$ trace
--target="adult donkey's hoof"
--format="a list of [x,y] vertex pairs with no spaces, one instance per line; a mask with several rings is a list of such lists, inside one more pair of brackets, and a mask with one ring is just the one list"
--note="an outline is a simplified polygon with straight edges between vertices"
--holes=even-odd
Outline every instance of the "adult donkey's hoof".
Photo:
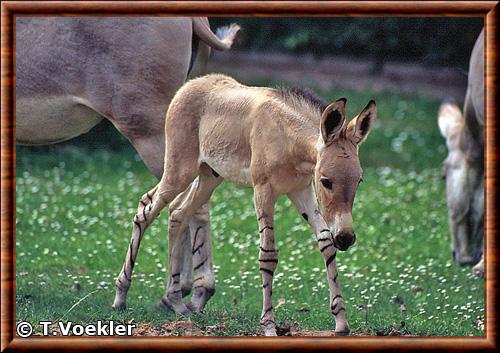
[[188,316],[192,313],[188,308],[182,301],[178,302],[174,302],[171,300],[166,296],[163,296],[159,302],[158,301],[157,307],[164,310],[172,311],[179,315]]
[[477,265],[472,268],[472,274],[480,278],[484,278],[484,262],[482,259]]

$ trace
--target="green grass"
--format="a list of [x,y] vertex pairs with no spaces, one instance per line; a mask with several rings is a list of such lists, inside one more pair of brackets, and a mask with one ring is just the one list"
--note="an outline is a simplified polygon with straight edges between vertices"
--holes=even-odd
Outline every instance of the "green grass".
[[[348,97],[348,116],[353,117],[373,97],[378,103],[379,118],[375,129],[360,150],[365,178],[357,193],[353,214],[358,237],[355,247],[338,255],[340,282],[346,299],[348,319],[354,334],[387,335],[394,326],[404,333],[419,335],[484,335],[476,326],[476,319],[484,320],[484,281],[471,276],[469,268],[459,268],[451,262],[444,184],[440,176],[440,164],[445,155],[444,141],[440,138],[435,120],[438,102],[417,97],[406,97],[394,93],[352,92],[321,92],[325,99]],[[130,147],[121,152],[79,149],[39,150],[18,147],[17,162],[17,233],[16,240],[17,320],[26,320],[36,324],[42,320],[62,320],[86,323],[112,319],[157,325],[177,318],[174,314],[156,310],[155,305],[164,292],[167,267],[166,212],[146,232],[138,258],[128,299],[128,309],[122,313],[113,311],[114,279],[120,271],[128,245],[132,218],[140,196],[155,184],[155,180]],[[222,324],[226,328],[217,334],[236,335],[260,334],[261,282],[257,258],[259,238],[253,207],[252,189],[242,189],[225,182],[215,192],[212,199],[212,240],[216,279],[216,294],[209,302],[204,313],[190,317],[194,324],[202,328]],[[297,214],[288,199],[282,197],[276,207],[276,237],[280,260],[274,282],[273,301],[284,303],[275,309],[277,322],[296,322],[302,330],[326,330],[334,328],[334,321],[329,311],[327,281],[323,261],[308,225]]]

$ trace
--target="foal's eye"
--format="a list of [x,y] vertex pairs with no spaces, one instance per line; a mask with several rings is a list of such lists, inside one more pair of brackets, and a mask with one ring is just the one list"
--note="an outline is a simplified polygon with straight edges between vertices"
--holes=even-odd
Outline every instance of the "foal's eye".
[[332,189],[332,184],[328,178],[324,177],[320,177],[320,181],[324,187],[328,189]]

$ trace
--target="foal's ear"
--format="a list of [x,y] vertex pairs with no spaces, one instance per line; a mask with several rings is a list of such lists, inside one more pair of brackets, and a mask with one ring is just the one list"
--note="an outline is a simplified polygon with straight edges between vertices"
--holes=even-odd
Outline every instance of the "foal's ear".
[[326,107],[321,116],[321,121],[320,126],[321,134],[323,141],[326,145],[330,144],[333,140],[337,132],[341,129],[344,124],[345,120],[345,105],[347,100],[345,98],[341,98],[332,103]]
[[350,121],[347,128],[348,134],[353,140],[357,144],[361,144],[367,137],[376,120],[377,109],[375,101],[371,100],[368,104],[357,117]]

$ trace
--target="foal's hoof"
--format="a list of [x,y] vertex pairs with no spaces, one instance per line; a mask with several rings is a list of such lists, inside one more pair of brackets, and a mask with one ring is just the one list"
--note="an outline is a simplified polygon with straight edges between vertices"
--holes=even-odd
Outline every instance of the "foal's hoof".
[[264,332],[264,336],[277,336],[276,325],[272,322],[268,322],[267,325],[263,325],[262,327]]
[[166,310],[171,311],[179,315],[188,316],[192,313],[190,309],[182,302],[178,303],[174,303],[164,296],[160,300],[157,305],[158,308]]
[[126,304],[124,303],[114,303],[112,306],[113,309],[119,311],[125,311],[126,308]]
[[275,328],[273,327],[267,327],[269,328],[264,328],[264,336],[268,336],[270,337],[274,336],[277,336],[277,333]]
[[346,330],[348,331],[336,331],[334,332],[335,336],[349,336],[350,332],[350,330]]
[[207,302],[212,296],[215,290],[210,290],[206,288],[202,287],[197,287],[199,288],[196,288],[187,306],[192,312],[198,313],[202,312]]

